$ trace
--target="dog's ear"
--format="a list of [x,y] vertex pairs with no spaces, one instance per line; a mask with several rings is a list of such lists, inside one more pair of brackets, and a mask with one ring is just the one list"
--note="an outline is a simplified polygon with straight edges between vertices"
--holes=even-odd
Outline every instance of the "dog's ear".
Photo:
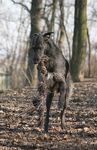
[[44,40],[47,41],[48,41],[48,40],[50,37],[54,32],[45,32],[47,33],[43,33]]

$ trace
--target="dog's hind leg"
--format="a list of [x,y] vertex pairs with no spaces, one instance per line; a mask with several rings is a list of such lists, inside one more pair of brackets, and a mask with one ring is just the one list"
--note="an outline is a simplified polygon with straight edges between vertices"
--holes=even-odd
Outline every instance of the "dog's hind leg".
[[66,90],[66,84],[62,83],[60,85],[60,92],[59,103],[58,101],[59,108],[61,112],[60,116],[61,124],[61,125],[62,130],[65,126],[65,116],[66,102],[67,95]]

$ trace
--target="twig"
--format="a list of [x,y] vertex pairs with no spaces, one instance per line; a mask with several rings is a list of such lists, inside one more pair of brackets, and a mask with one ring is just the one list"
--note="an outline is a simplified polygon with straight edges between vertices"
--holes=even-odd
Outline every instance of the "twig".
[[13,0],[10,0],[15,4],[17,4],[23,6],[21,7],[25,7],[24,8],[27,12],[31,13],[31,12],[28,7],[24,4],[20,2],[17,2]]

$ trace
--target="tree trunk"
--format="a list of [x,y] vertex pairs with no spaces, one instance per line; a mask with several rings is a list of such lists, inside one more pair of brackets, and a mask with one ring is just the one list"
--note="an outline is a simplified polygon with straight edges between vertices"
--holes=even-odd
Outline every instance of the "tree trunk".
[[87,40],[87,17],[86,12],[87,4],[87,0],[75,0],[75,17],[74,28],[73,45],[72,55],[71,64],[71,71],[72,77],[74,81],[82,81],[84,78],[84,72],[85,60],[86,56]]
[[52,6],[51,13],[51,17],[50,22],[48,27],[48,31],[50,31],[54,32],[54,28],[55,20],[56,8],[57,4],[57,0],[52,0]]
[[61,49],[65,49],[64,48],[65,34],[64,27],[64,0],[59,0],[60,12],[60,35],[58,43]]
[[27,84],[28,86],[30,81],[31,84],[30,85],[32,84],[35,84],[32,86],[36,86],[37,82],[37,77],[38,75],[36,67],[33,62],[33,52],[31,38],[32,40],[32,35],[35,33],[40,32],[41,26],[41,22],[40,24],[41,18],[41,14],[42,0],[32,0],[31,5],[31,12],[30,10],[31,14],[30,12],[31,21],[31,25],[30,40],[28,54],[28,62],[27,71],[27,75],[26,86]]
[[89,49],[88,56],[88,76],[90,79],[91,75],[91,48],[90,37],[88,28],[87,27],[87,32],[88,44]]

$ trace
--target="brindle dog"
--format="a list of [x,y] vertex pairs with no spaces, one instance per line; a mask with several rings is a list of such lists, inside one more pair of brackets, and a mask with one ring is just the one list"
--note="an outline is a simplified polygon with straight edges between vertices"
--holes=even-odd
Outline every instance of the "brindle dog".
[[[38,33],[33,35],[32,39],[32,43],[34,54],[34,63],[37,64],[38,64],[39,79],[39,83],[41,83],[39,87],[43,87],[41,88],[46,89],[41,85],[46,85],[48,86],[48,90],[46,100],[46,115],[44,127],[45,132],[48,132],[49,116],[50,109],[52,101],[55,92],[56,90],[59,94],[60,92],[59,101],[59,105],[61,112],[60,118],[61,120],[61,128],[63,129],[65,126],[65,114],[64,114],[67,104],[67,98],[70,92],[70,84],[68,84],[71,80],[70,76],[69,65],[68,61],[65,59],[60,48],[56,45],[50,36],[52,33],[53,32],[49,32],[47,33]],[[45,54],[47,61],[45,62],[44,63],[42,59]],[[44,69],[46,72],[46,74],[43,73]],[[40,93],[42,93],[41,90],[38,88],[40,91]],[[45,69],[41,68],[44,66]],[[44,92],[45,90],[44,89],[43,94],[44,94]],[[43,82],[46,81],[48,82]]]

